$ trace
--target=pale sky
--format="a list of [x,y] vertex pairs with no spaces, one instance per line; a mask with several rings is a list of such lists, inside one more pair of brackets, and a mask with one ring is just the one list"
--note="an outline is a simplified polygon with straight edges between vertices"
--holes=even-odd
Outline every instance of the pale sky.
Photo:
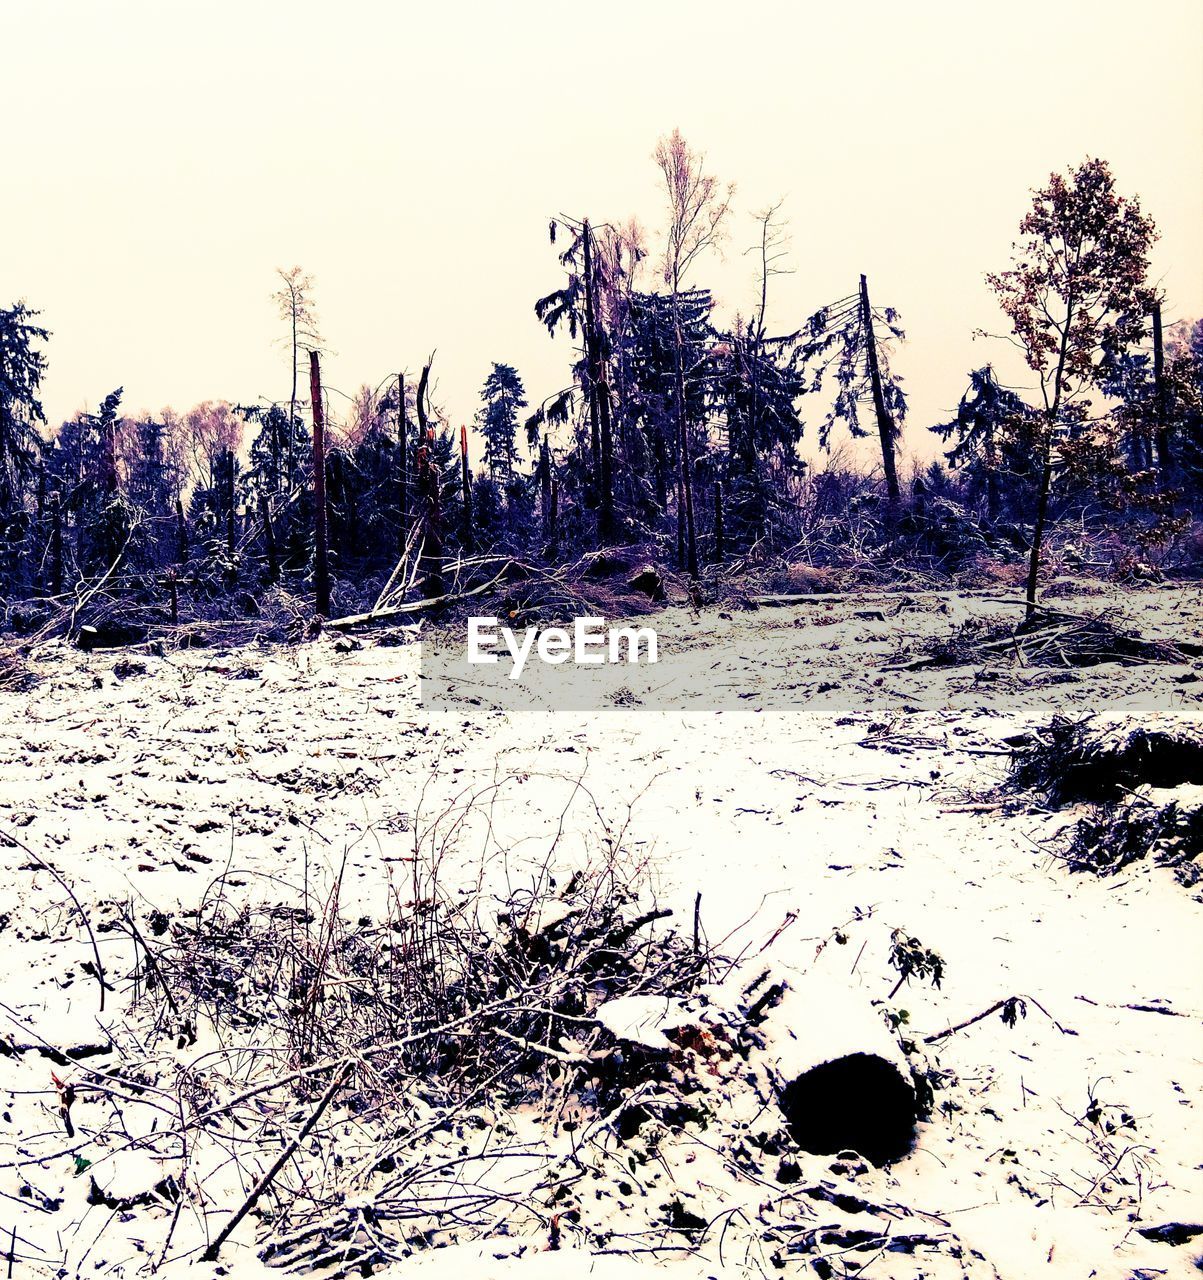
[[436,397],[455,423],[470,420],[491,360],[515,364],[534,403],[566,382],[567,338],[552,341],[533,316],[532,302],[562,279],[546,226],[557,211],[602,221],[638,216],[657,241],[662,209],[651,154],[657,138],[677,125],[719,178],[738,184],[725,259],[702,262],[690,283],[711,285],[729,315],[752,304],[754,212],[784,197],[795,273],[775,283],[769,319],[783,331],[868,277],[875,302],[899,308],[909,337],[894,359],[912,399],[904,449],[933,452],[927,425],[948,416],[974,367],[990,360],[1019,377],[1005,345],[972,340],[973,329],[1002,325],[982,274],[1003,266],[1032,186],[1092,153],[1109,159],[1124,193],[1138,193],[1162,232],[1153,260],[1171,319],[1203,314],[1203,10],[1200,0],[943,3],[661,0],[583,5],[537,2],[385,3],[366,0],[0,0],[0,73],[7,110],[0,226],[0,306],[25,297],[53,332],[44,400],[53,423],[123,384],[128,412],[217,400],[287,399],[288,362],[271,302],[276,268],[300,264],[314,276],[330,385],[350,393],[438,350]]

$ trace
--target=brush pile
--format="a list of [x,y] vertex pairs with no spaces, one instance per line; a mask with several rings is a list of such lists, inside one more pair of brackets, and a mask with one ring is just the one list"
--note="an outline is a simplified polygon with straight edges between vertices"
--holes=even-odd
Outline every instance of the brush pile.
[[[287,906],[237,903],[221,879],[199,909],[180,917],[125,915],[114,927],[137,948],[135,1015],[146,1048],[137,1067],[105,1072],[104,1087],[172,1089],[179,1109],[173,1126],[155,1120],[153,1103],[123,1107],[119,1125],[164,1168],[174,1168],[174,1215],[185,1202],[198,1217],[212,1262],[248,1213],[259,1219],[259,1255],[274,1266],[355,1275],[450,1239],[518,1230],[559,1234],[557,1211],[591,1141],[620,1132],[626,1137],[681,1102],[677,1091],[665,1091],[680,1053],[674,1029],[661,1048],[611,1030],[599,1011],[618,1002],[685,999],[721,962],[703,943],[657,927],[673,913],[644,905],[634,885],[610,865],[573,874],[563,887],[546,877],[491,904],[484,893],[445,894],[434,878],[415,872],[408,899],[394,892],[381,920],[340,911],[341,876],[327,899]],[[104,1090],[87,1080],[73,1087],[82,1104]],[[544,1131],[549,1126],[567,1141],[550,1158]],[[112,1145],[118,1136],[92,1133],[89,1147]],[[95,1194],[122,1199],[102,1181]],[[720,1051],[713,1037],[703,1042],[711,1057]]]
[[21,693],[32,689],[37,681],[37,676],[33,673],[20,653],[15,648],[2,648],[0,652],[0,691],[11,693]]
[[1203,655],[1203,645],[1183,640],[1166,641],[1142,638],[1121,626],[1119,620],[1102,615],[1085,616],[1042,610],[1033,622],[1014,626],[1004,623],[989,624],[974,618],[951,636],[928,643],[926,656],[901,665],[896,669],[915,670],[992,663],[1005,663],[1022,667],[1085,668],[1110,663],[1129,666],[1151,663],[1181,664]]
[[[195,910],[170,914],[109,902],[93,917],[111,952],[136,958],[126,978],[106,964],[109,980],[132,985],[132,1002],[115,1018],[108,1043],[63,1045],[53,1078],[59,1126],[43,1124],[21,1154],[127,1222],[153,1267],[184,1258],[235,1268],[251,1247],[262,1262],[294,1272],[354,1277],[443,1246],[525,1239],[532,1250],[615,1254],[694,1253],[738,1223],[743,1262],[754,1270],[774,1256],[823,1264],[847,1248],[922,1252],[935,1276],[989,1275],[940,1218],[869,1200],[855,1181],[910,1152],[930,1088],[881,1011],[844,986],[805,996],[810,978],[750,956],[732,962],[707,943],[697,917],[684,937],[661,924],[670,917],[612,857],[557,884],[548,873],[499,898],[478,886],[446,893],[430,864],[414,870],[404,893],[390,893],[379,918],[342,910],[342,873],[327,896],[304,892],[291,905],[244,901],[245,878],[219,876]],[[34,1040],[5,1050],[36,1071]],[[863,1106],[862,1086],[881,1091],[883,1077],[893,1092]],[[65,1199],[49,1182],[47,1214]]]
[[1059,716],[1017,746],[1009,782],[1015,789],[1039,791],[1054,807],[1078,802],[1115,803],[1142,785],[1164,788],[1203,784],[1203,730],[1195,722],[1160,717],[1138,726],[1125,719],[1075,721]]
[[713,961],[706,953],[656,926],[670,910],[638,910],[635,891],[611,870],[576,873],[560,891],[549,883],[515,892],[485,920],[480,899],[430,893],[404,902],[396,892],[383,919],[348,918],[340,912],[338,887],[323,907],[236,905],[223,893],[214,896],[191,920],[171,920],[160,943],[141,937],[147,962],[143,972],[145,996],[157,1002],[159,1019],[212,1027],[227,1040],[249,1032],[269,1036],[320,1092],[320,1083],[341,1059],[356,1058],[358,1070],[341,1095],[357,1111],[378,1105],[422,1080],[446,1102],[473,1095],[483,1081],[523,1099],[545,1065],[559,1076],[593,1066],[597,1035],[590,1015],[599,1003],[621,996],[683,993],[691,990]]
[[1078,820],[1065,858],[1072,869],[1089,871],[1101,875],[1113,874],[1143,858],[1173,869],[1175,876],[1185,887],[1193,887],[1203,880],[1203,788],[1195,786],[1166,791],[1144,787],[1112,806],[1096,806],[1089,815]]
[[1189,888],[1203,878],[1203,731],[1193,722],[1157,718],[1136,727],[1129,721],[1070,720],[1058,717],[1017,746],[1009,781],[1012,788],[1035,791],[1051,806],[1087,805],[1089,811],[1076,822],[1062,856],[1070,868],[1107,876],[1143,859],[1173,868],[1178,880]]

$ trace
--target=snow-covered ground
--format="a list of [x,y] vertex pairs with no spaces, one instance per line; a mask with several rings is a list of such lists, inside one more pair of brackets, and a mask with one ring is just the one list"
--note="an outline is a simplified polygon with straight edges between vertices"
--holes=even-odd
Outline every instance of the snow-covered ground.
[[[676,641],[704,655],[707,678],[753,689],[738,710],[667,710],[627,704],[600,711],[504,711],[470,688],[426,706],[415,696],[416,646],[374,646],[340,654],[328,640],[298,647],[85,654],[52,645],[31,659],[40,681],[29,693],[0,693],[0,831],[21,843],[0,844],[0,1042],[66,1045],[103,1040],[127,1018],[121,975],[135,966],[128,936],[98,933],[105,970],[117,986],[99,1015],[89,947],[60,885],[36,860],[52,862],[90,913],[113,899],[169,914],[195,906],[217,876],[233,891],[280,900],[332,873],[347,853],[343,910],[372,912],[391,878],[405,877],[414,834],[468,794],[487,794],[490,837],[511,883],[530,873],[562,830],[555,856],[569,861],[618,830],[626,858],[647,862],[660,899],[690,921],[697,892],[707,936],[738,950],[782,930],[765,958],[806,971],[818,953],[863,1004],[886,999],[897,977],[887,960],[891,929],[902,928],[945,959],[942,987],[912,982],[890,1003],[916,1038],[943,1030],[1014,994],[1028,998],[1027,1017],[1009,1029],[994,1015],[928,1048],[933,1063],[953,1076],[911,1155],[887,1169],[832,1169],[832,1157],[803,1156],[803,1181],[848,1184],[869,1202],[905,1206],[965,1246],[963,1272],[894,1253],[843,1259],[875,1276],[1127,1277],[1194,1274],[1203,1236],[1181,1247],[1141,1237],[1136,1228],[1203,1219],[1203,904],[1166,869],[1137,863],[1110,879],[1069,874],[1052,855],[1074,812],[1001,804],[992,791],[1008,770],[1004,739],[1061,714],[1199,720],[1203,702],[1200,664],[1027,669],[1006,658],[956,668],[900,671],[898,657],[974,618],[1015,618],[1015,609],[981,597],[914,596],[815,602],[728,616],[671,610],[653,619],[666,649]],[[140,1275],[159,1256],[169,1212],[91,1205],[62,1131],[49,1062],[30,1050],[0,1061],[0,1261],[16,1231],[14,1275]],[[570,1274],[635,1275],[635,1259],[519,1248],[465,1244],[398,1267],[475,1277]],[[1118,605],[1142,634],[1198,638],[1203,600],[1193,586],[1084,595],[1065,604],[1087,612]],[[713,1159],[680,1157],[673,1185],[709,1219],[734,1203]],[[773,1250],[732,1254],[708,1236],[693,1255],[669,1254],[673,1276],[754,1273]],[[1134,1121],[1117,1136],[1121,1167],[1109,1170],[1088,1141],[1090,1099]],[[235,1276],[257,1270],[249,1218],[222,1259]],[[744,1177],[748,1214],[770,1192]],[[196,1261],[183,1245],[169,1252],[166,1270]],[[102,1169],[105,1151],[77,1152]],[[476,851],[458,849],[467,875]],[[813,1275],[799,1257],[785,1271]]]

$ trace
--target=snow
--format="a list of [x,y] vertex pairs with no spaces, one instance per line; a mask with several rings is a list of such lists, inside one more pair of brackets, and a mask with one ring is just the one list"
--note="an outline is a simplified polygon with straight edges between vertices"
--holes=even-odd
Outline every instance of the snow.
[[[112,985],[101,1014],[88,941],[55,880],[21,847],[0,843],[0,1038],[20,1044],[100,1042],[131,1027],[122,984],[135,959],[127,936],[103,927],[120,902],[172,914],[195,907],[208,890],[275,902],[328,881],[346,856],[342,909],[379,917],[385,893],[407,885],[416,842],[440,816],[488,792],[487,821],[470,815],[446,871],[473,885],[535,883],[552,847],[559,874],[599,852],[598,813],[630,862],[643,864],[684,932],[698,891],[707,939],[781,973],[822,974],[823,990],[848,1017],[877,1019],[878,1001],[907,1014],[902,1033],[916,1039],[942,1031],[1009,995],[1028,997],[1027,1016],[1009,1030],[995,1015],[926,1048],[928,1058],[955,1076],[910,1156],[888,1169],[832,1174],[830,1157],[804,1157],[804,1178],[937,1218],[984,1262],[954,1274],[1114,1278],[1188,1275],[1201,1248],[1146,1241],[1135,1227],[1200,1219],[1203,1082],[1203,904],[1167,870],[1138,862],[1110,879],[1068,874],[1054,854],[1078,812],[999,803],[990,791],[1006,774],[1003,738],[1062,714],[1124,724],[1200,722],[1200,664],[1053,670],[993,664],[913,672],[887,670],[897,655],[970,619],[1015,618],[1015,609],[968,596],[891,605],[884,622],[855,617],[881,601],[805,605],[721,617],[670,610],[654,618],[665,651],[678,639],[713,680],[752,693],[734,709],[654,709],[649,675],[625,670],[622,679],[645,704],[572,711],[497,709],[478,690],[419,704],[416,646],[337,652],[325,641],[301,647],[143,654],[146,674],[115,678],[117,654],[44,647],[31,661],[42,682],[28,695],[0,693],[0,827],[65,875],[89,913]],[[0,1059],[0,1192],[22,1243],[15,1274],[141,1274],[165,1243],[169,1213],[152,1209],[124,1217],[86,1202],[88,1174],[76,1175],[73,1156],[27,1162],[67,1147],[48,1073],[81,1075],[27,1052]],[[566,1232],[564,1250],[469,1241],[408,1260],[436,1274],[624,1277],[652,1267],[652,1256],[593,1256]],[[738,1207],[749,1240],[764,1191],[687,1132],[666,1158],[681,1195],[707,1219]],[[1078,610],[1121,606],[1144,635],[1199,635],[1203,601],[1192,587],[1132,590],[1065,601]],[[1092,1095],[1135,1116],[1141,1184],[1094,1186],[1104,1170],[1078,1124]],[[889,936],[898,926],[941,953],[947,970],[940,990],[913,980],[890,1002]],[[756,1274],[770,1248],[723,1254],[709,1236],[693,1256],[665,1255],[668,1276]],[[79,1152],[123,1195],[163,1168],[155,1150],[99,1150],[84,1143]],[[618,1002],[597,1012],[614,1033],[664,1039],[659,1012]],[[184,1218],[162,1274],[206,1272]],[[204,1184],[211,1209],[231,1209],[246,1192],[231,1167]],[[230,1243],[233,1275],[260,1274],[250,1219]],[[913,1280],[919,1259],[887,1253],[869,1274]],[[474,853],[486,824],[505,856],[501,868]],[[641,1209],[636,1197],[607,1207],[617,1230]],[[183,1067],[215,1047],[203,1035],[175,1055]],[[39,1213],[24,1186],[63,1206]],[[99,1098],[76,1104],[84,1118],[110,1104]]]
[[648,1048],[670,1051],[674,1044],[664,1032],[689,1024],[690,1017],[677,1002],[665,997],[653,996],[628,996],[614,999],[598,1005],[594,1012],[595,1019],[618,1040],[641,1045]]
[[653,1264],[641,1263],[637,1258],[594,1254],[587,1251],[568,1248],[551,1251],[540,1240],[492,1241],[485,1245],[453,1246],[419,1255],[407,1266],[417,1270],[424,1280],[456,1280],[469,1275],[475,1280],[649,1280],[653,1276],[669,1280],[704,1280],[715,1273],[699,1261],[691,1258],[662,1260]]
[[785,979],[789,987],[773,1012],[767,1054],[780,1080],[788,1082],[824,1063],[852,1054],[871,1054],[896,1067],[904,1080],[909,1077],[910,1068],[904,1055],[862,987],[826,959],[835,954],[835,948],[825,952],[808,972],[800,972],[789,966],[779,965],[776,977]]

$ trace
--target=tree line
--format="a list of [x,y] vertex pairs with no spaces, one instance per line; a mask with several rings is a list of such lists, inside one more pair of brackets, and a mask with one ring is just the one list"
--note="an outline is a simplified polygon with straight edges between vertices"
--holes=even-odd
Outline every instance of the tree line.
[[[929,426],[944,442],[943,458],[904,486],[897,459],[908,401],[891,359],[903,332],[897,311],[874,300],[864,274],[786,333],[767,326],[772,282],[785,271],[785,231],[778,204],[757,215],[757,300],[750,313],[722,326],[698,269],[729,234],[733,190],[708,173],[705,159],[674,131],[654,151],[667,213],[663,243],[653,251],[639,226],[557,215],[548,226],[560,278],[533,310],[550,334],[567,333],[574,353],[567,383],[532,403],[516,368],[496,361],[482,385],[474,435],[453,428],[430,394],[434,359],[361,389],[344,412],[330,413],[312,279],[299,268],[279,272],[278,305],[291,371],[288,399],[245,406],[218,401],[144,418],[123,413],[121,388],[51,431],[39,397],[50,335],[24,301],[0,312],[0,592],[10,626],[27,625],[39,609],[96,583],[179,616],[180,593],[232,611],[253,610],[263,590],[277,585],[311,595],[318,614],[357,607],[406,554],[419,566],[414,588],[441,597],[449,569],[503,555],[551,565],[615,543],[647,543],[692,579],[731,558],[766,559],[795,546],[801,527],[820,510],[838,539],[854,519],[888,553],[923,547],[954,565],[965,529],[964,547],[997,547],[1028,558],[1027,600],[1033,606],[1050,522],[1070,512],[1098,528],[1128,530],[1139,543],[1164,543],[1187,525],[1203,491],[1203,322],[1162,325],[1163,296],[1148,277],[1156,228],[1136,197],[1122,196],[1106,162],[1090,158],[1035,191],[1007,266],[987,276],[1006,323],[997,339],[1019,349],[1033,388],[1006,386],[990,362],[971,372],[954,418]],[[873,479],[808,466],[800,451],[810,419],[818,446],[830,451],[840,432],[873,440],[881,461]]]

